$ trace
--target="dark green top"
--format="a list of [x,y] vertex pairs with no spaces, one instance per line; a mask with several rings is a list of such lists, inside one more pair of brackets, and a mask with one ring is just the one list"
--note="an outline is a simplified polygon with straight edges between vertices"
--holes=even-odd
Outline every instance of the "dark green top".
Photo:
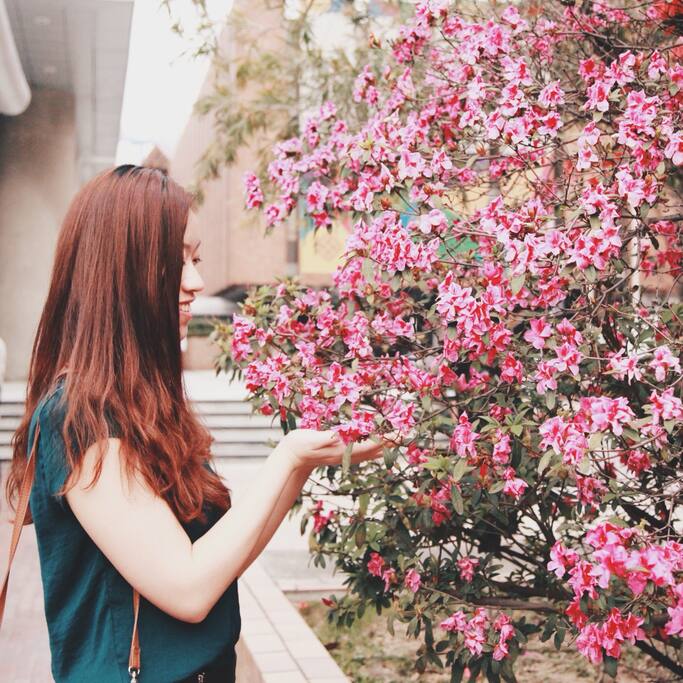
[[[61,378],[57,387],[40,401],[31,419],[29,435],[29,454],[33,443],[36,420],[41,421],[35,479],[30,498],[30,506],[36,529],[54,679],[58,683],[130,683],[127,669],[133,622],[132,589],[87,534],[71,511],[65,497],[55,495],[66,479],[68,473],[62,429],[66,406],[62,398],[64,387]],[[231,585],[202,622],[194,624],[175,619],[141,597],[139,620],[139,638],[141,650],[141,683],[168,683],[180,680],[214,659],[226,648],[234,648],[240,632],[240,618],[236,580]],[[207,508],[208,524],[181,524],[193,542],[217,521],[221,512]],[[136,551],[131,538],[131,553]]]

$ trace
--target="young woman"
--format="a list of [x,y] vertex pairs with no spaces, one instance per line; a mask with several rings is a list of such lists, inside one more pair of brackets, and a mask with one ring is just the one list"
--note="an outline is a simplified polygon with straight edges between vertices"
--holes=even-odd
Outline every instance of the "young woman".
[[[59,683],[118,683],[130,681],[129,658],[134,618],[133,589],[141,595],[138,629],[143,683],[234,681],[235,644],[241,631],[236,580],[265,547],[316,466],[340,463],[344,448],[333,431],[295,430],[286,435],[267,458],[251,487],[232,506],[227,488],[211,465],[210,436],[189,407],[182,380],[180,342],[187,332],[189,306],[204,286],[198,271],[199,242],[189,194],[159,169],[127,165],[99,174],[80,190],[69,208],[59,236],[51,282],[33,348],[28,380],[27,412],[15,435],[13,460],[6,491],[9,502],[14,504],[39,424],[35,477],[29,505],[37,536],[54,678]],[[379,457],[383,444],[369,441],[354,445],[353,462]]]

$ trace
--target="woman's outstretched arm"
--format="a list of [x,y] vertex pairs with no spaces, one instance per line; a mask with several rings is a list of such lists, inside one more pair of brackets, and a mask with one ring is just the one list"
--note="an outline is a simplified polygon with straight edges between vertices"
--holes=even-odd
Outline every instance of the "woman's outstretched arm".
[[283,520],[294,504],[314,468],[310,467],[302,467],[293,471],[280,495],[275,507],[260,535],[254,548],[245,562],[240,568],[237,576],[241,576],[252,563],[262,552],[279,527]]
[[[331,440],[332,433],[309,430],[292,430],[272,451],[250,485],[213,527],[193,544],[166,502],[152,491],[139,476],[128,482],[120,459],[118,439],[109,439],[99,479],[91,488],[84,488],[92,479],[98,450],[94,444],[86,452],[76,485],[67,492],[66,498],[75,516],[95,543],[126,580],[151,602],[175,618],[190,622],[201,622],[225,590],[255,556],[257,547],[266,545],[286,513],[285,500],[278,506],[284,491],[294,492],[287,486],[292,476],[296,482],[315,466],[340,463],[344,445]],[[379,456],[383,444],[368,441],[354,446],[353,461],[358,462]]]

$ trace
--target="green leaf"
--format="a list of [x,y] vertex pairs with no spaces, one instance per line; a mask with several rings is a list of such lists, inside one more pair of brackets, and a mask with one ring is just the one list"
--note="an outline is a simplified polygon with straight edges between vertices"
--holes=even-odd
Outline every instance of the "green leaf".
[[566,634],[566,629],[560,627],[556,632],[554,638],[554,644],[555,648],[559,651],[560,650]]
[[[500,675],[491,668],[486,670],[486,676],[488,683],[500,683]],[[491,660],[492,664],[496,660]]]
[[460,516],[462,516],[464,512],[464,502],[461,493],[457,487],[453,486],[451,490],[451,500],[453,507],[454,511]]
[[556,393],[553,391],[548,391],[545,395],[545,401],[546,405],[549,410],[553,410],[556,404]]
[[450,683],[460,683],[462,682],[465,670],[465,664],[457,660],[452,664],[451,672]]
[[592,451],[600,450],[601,448],[604,435],[602,432],[595,432],[589,437],[588,446],[589,450]]
[[467,468],[467,463],[466,459],[462,457],[458,459],[453,467],[451,474],[452,474],[453,481],[457,482],[461,480],[465,473]]
[[342,456],[342,472],[345,476],[348,472],[350,467],[351,461],[351,455],[353,447],[353,441],[347,445]]
[[605,655],[604,659],[603,668],[605,673],[611,677],[616,678],[618,666],[618,659]]
[[417,637],[420,631],[420,621],[418,617],[413,617],[409,623],[406,631],[409,636]]
[[526,277],[526,273],[523,273],[514,277],[510,282],[510,288],[513,295],[517,295],[524,285]]
[[496,481],[488,490],[489,494],[494,494],[498,493],[504,489],[505,483],[504,481]]
[[389,470],[393,466],[397,459],[399,454],[399,449],[395,448],[383,448],[383,457],[385,465]]
[[537,470],[540,475],[545,471],[550,464],[553,453],[550,449],[540,458],[538,465]]
[[390,635],[394,636],[395,634],[394,625],[396,614],[392,611],[388,613],[387,622],[387,631],[388,631]]

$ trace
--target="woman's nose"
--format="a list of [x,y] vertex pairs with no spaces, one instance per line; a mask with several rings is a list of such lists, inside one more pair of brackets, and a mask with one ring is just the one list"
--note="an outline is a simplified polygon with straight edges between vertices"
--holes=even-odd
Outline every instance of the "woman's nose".
[[194,264],[189,264],[186,268],[183,274],[182,287],[185,291],[197,293],[203,291],[204,287],[205,287],[204,282],[199,272]]

